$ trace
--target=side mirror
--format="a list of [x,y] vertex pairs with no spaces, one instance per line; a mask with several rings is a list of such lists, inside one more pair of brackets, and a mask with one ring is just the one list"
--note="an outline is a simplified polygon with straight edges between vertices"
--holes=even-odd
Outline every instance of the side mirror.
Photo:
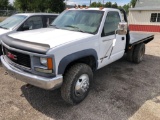
[[25,25],[22,27],[23,31],[28,30],[29,30],[30,27],[26,25]]
[[119,35],[126,35],[127,33],[128,24],[125,22],[120,22],[118,26],[117,33]]

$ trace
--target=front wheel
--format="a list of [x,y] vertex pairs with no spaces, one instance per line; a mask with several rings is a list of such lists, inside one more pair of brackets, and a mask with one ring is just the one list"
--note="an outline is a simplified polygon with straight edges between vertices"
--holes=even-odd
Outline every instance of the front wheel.
[[91,82],[93,78],[93,73],[91,69],[88,65],[81,63],[73,65],[65,74],[64,77],[64,81],[61,88],[61,93],[62,97],[67,103],[72,104],[72,105],[77,104],[84,100],[88,94],[88,93],[90,89]]

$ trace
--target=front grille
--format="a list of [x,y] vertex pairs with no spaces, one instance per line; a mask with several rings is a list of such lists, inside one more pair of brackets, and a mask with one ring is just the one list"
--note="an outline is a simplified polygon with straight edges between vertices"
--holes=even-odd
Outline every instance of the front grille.
[[5,55],[13,62],[19,65],[20,65],[31,68],[31,63],[30,56],[25,54],[20,53],[15,51],[10,50],[3,46],[3,50]]

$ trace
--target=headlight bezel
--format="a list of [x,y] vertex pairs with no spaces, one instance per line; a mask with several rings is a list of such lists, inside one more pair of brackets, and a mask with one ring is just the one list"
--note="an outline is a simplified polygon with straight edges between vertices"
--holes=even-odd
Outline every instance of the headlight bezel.
[[36,62],[36,65],[34,65],[34,71],[39,73],[48,74],[55,74],[54,65],[55,64],[54,57],[52,56],[40,56],[38,57],[39,56],[36,57],[39,62]]

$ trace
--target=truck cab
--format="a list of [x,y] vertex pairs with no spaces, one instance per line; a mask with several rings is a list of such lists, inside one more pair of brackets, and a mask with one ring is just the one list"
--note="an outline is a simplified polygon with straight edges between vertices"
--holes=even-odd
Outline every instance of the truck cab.
[[[138,34],[130,35],[127,25],[127,20],[124,21],[120,10],[116,9],[108,8],[76,8],[72,9],[66,10],[58,16],[48,29],[46,28],[37,30],[22,32],[11,34],[2,38],[2,48],[3,54],[1,57],[2,64],[6,69],[10,75],[22,81],[41,88],[46,89],[52,89],[61,88],[61,93],[62,97],[67,103],[72,104],[77,104],[84,100],[88,94],[90,89],[91,84],[93,80],[93,72],[123,57],[126,52],[128,60],[132,62],[139,63],[143,60],[143,58],[145,51],[145,44],[153,40],[154,36],[152,35],[136,35]],[[128,36],[132,35],[131,40]]]

